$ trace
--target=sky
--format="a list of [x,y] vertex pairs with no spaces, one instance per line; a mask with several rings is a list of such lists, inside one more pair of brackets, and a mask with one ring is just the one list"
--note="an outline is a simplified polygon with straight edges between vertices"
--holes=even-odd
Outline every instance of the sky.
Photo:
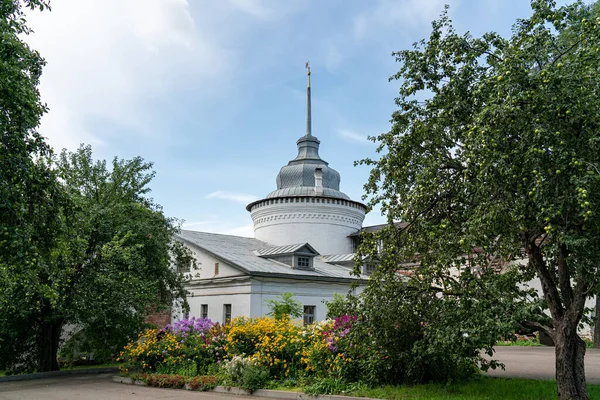
[[[391,52],[410,48],[414,42],[429,36],[432,20],[439,16],[447,2],[456,31],[479,35],[492,30],[507,36],[516,19],[530,16],[529,2],[525,0],[51,0],[52,11],[28,13],[28,21],[34,32],[25,40],[47,60],[39,90],[50,111],[42,119],[40,131],[56,151],[77,149],[80,144],[91,144],[96,159],[141,157],[154,163],[156,176],[150,185],[154,201],[162,206],[166,215],[184,220],[185,229],[253,237],[252,221],[244,206],[276,189],[275,179],[280,168],[297,155],[296,140],[305,133],[306,103],[306,61],[311,60],[312,133],[321,140],[320,156],[341,174],[341,190],[357,201],[361,201],[369,172],[368,167],[354,167],[354,160],[377,157],[376,144],[366,138],[388,131],[400,83],[387,79],[400,69]],[[384,223],[387,219],[376,209],[367,215],[364,226]]]

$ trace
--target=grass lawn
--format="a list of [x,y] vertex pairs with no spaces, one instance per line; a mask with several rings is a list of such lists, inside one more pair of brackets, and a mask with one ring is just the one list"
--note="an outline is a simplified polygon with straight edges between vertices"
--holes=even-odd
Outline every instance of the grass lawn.
[[[435,384],[395,387],[389,386],[371,389],[361,389],[345,394],[355,396],[385,399],[436,400],[501,400],[531,400],[554,399],[558,397],[555,381],[530,380],[522,379],[509,379],[482,377],[471,381],[463,383],[446,385],[440,384]],[[589,399],[600,399],[600,385],[588,385]]]

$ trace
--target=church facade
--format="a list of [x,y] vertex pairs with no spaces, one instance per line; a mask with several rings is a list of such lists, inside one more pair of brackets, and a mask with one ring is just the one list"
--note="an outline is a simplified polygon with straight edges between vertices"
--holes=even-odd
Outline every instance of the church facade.
[[246,205],[254,224],[255,238],[250,238],[183,230],[176,237],[194,252],[201,269],[196,275],[192,270],[187,288],[191,316],[210,318],[214,322],[224,323],[237,316],[264,316],[270,311],[265,303],[289,291],[302,304],[306,323],[325,319],[327,309],[324,302],[332,300],[336,293],[347,294],[354,282],[359,283],[357,291],[366,283],[367,275],[356,276],[352,274],[354,252],[367,207],[340,191],[340,174],[319,156],[320,141],[311,133],[310,68],[308,72],[306,133],[296,141],[298,155],[282,167],[276,179],[277,188],[264,198]]

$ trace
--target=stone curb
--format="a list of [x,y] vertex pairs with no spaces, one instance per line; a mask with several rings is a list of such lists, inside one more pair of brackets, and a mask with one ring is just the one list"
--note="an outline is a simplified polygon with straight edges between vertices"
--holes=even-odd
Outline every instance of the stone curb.
[[108,367],[104,368],[92,368],[82,369],[68,370],[45,372],[18,375],[2,376],[0,378],[0,383],[4,382],[17,381],[23,381],[49,378],[72,375],[79,375],[107,373],[114,373],[119,371],[119,368],[115,367]]
[[[211,391],[214,393],[237,395],[245,395],[250,397],[254,396],[259,397],[287,400],[377,400],[372,398],[331,395],[321,395],[313,396],[300,392],[283,391],[277,390],[260,389],[250,393],[241,388],[233,387],[218,386]],[[131,384],[146,386],[145,382],[139,381],[133,381],[131,378],[118,376],[113,376],[113,381],[118,383]]]

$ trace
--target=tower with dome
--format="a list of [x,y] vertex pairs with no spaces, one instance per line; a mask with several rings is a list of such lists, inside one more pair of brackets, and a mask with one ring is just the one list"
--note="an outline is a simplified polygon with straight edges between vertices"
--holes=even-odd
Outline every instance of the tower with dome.
[[307,91],[307,111],[306,134],[297,140],[297,156],[282,167],[276,178],[277,189],[270,193],[263,199],[250,203],[246,208],[250,211],[254,226],[255,238],[276,245],[283,245],[293,243],[310,242],[319,253],[325,255],[353,253],[353,243],[349,236],[361,230],[366,208],[364,204],[352,200],[344,193],[340,191],[340,174],[319,156],[320,141],[312,135],[311,118],[311,93],[309,68]]
[[[366,205],[352,199],[340,190],[340,174],[319,156],[320,141],[312,135],[310,69],[307,62],[308,74],[306,133],[296,141],[298,155],[281,168],[276,179],[276,189],[263,198],[246,205],[254,224],[255,238],[251,238],[187,230],[183,230],[175,237],[192,250],[201,267],[200,271],[180,271],[189,277],[187,288],[189,293],[190,315],[209,318],[216,322],[224,323],[236,316],[256,317],[266,315],[269,311],[265,301],[278,298],[282,293],[291,293],[303,304],[305,323],[324,319],[327,311],[325,302],[333,299],[334,295],[363,290],[368,275],[353,275],[354,251],[366,212]],[[174,309],[173,318],[181,317],[181,310]]]

